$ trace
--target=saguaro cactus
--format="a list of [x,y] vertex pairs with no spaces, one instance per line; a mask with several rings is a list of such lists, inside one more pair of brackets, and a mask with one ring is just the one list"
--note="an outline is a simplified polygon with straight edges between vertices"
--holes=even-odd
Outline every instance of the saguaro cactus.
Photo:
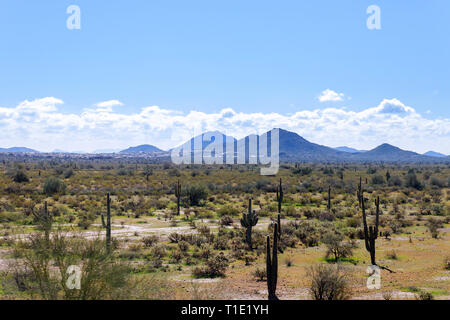
[[279,300],[276,294],[276,290],[278,274],[278,228],[276,222],[274,225],[273,242],[272,255],[271,252],[270,236],[267,236],[266,255],[266,273],[268,289],[268,300]]
[[359,208],[363,207],[362,206],[362,179],[360,176],[360,181],[358,186],[357,195]]
[[329,185],[328,192],[328,199],[327,208],[330,212],[331,208],[331,185]]
[[371,264],[377,266],[382,269],[384,269],[392,273],[394,272],[388,268],[383,266],[379,266],[376,262],[376,251],[375,242],[378,237],[379,218],[380,210],[379,208],[380,200],[378,196],[375,201],[376,211],[375,225],[368,227],[367,222],[367,218],[365,210],[365,204],[363,192],[361,192],[361,198],[363,222],[364,230],[365,244],[366,250],[370,253],[371,259]]
[[111,194],[107,193],[107,214],[106,221],[105,223],[104,213],[101,214],[102,224],[103,228],[107,229],[106,230],[106,247],[108,252],[110,252],[111,248],[111,213],[110,206],[111,202],[110,195]]
[[251,251],[253,249],[252,244],[252,227],[257,225],[258,219],[257,215],[254,210],[252,212],[252,200],[250,197],[249,202],[248,209],[248,213],[243,213],[243,215],[240,221],[241,222],[241,226],[246,228],[246,241]]
[[277,185],[276,195],[276,199],[278,203],[278,211],[279,215],[281,213],[281,209],[284,193],[283,194],[282,181],[280,177],[280,182],[278,187]]
[[375,200],[376,210],[376,218],[375,225],[368,227],[367,223],[367,219],[365,209],[365,202],[363,196],[363,192],[361,193],[362,199],[362,211],[363,221],[365,240],[365,244],[366,250],[370,253],[371,259],[371,264],[376,266],[375,251],[375,241],[378,237],[379,215],[379,197]]
[[176,186],[175,184],[175,195],[177,199],[177,215],[180,215],[180,209],[181,193],[181,185],[178,179]]
[[284,195],[282,184],[282,180],[280,177],[280,182],[278,187],[277,185],[276,198],[276,199],[278,203],[278,207],[277,226],[278,224],[277,230],[278,238],[282,237],[281,236],[281,208]]
[[44,231],[46,240],[49,241],[50,233],[52,226],[53,222],[53,218],[51,214],[48,211],[47,201],[45,201],[44,204],[44,210],[42,211],[34,212],[34,210],[32,210],[32,214],[33,214],[41,229]]

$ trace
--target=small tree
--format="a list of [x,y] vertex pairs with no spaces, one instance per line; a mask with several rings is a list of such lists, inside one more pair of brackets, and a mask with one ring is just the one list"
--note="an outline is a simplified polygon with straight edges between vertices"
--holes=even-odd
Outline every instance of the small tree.
[[151,167],[147,165],[144,169],[143,174],[146,178],[147,183],[149,181],[149,177],[153,175],[153,171]]
[[348,243],[344,242],[344,236],[340,233],[333,232],[329,232],[325,234],[325,235],[322,241],[327,246],[327,250],[326,257],[333,256],[336,263],[340,259],[348,257],[352,255],[352,246]]

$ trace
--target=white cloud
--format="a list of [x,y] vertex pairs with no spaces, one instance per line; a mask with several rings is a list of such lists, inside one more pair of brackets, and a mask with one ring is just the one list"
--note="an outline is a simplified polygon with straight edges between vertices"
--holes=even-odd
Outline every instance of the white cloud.
[[13,108],[0,108],[0,130],[8,134],[0,135],[0,147],[24,146],[44,151],[57,149],[90,151],[108,148],[118,149],[145,143],[153,144],[163,149],[168,149],[181,143],[199,132],[218,130],[228,135],[239,138],[252,133],[262,133],[276,127],[296,132],[312,142],[330,146],[346,145],[361,149],[372,148],[382,143],[390,143],[405,149],[421,152],[433,150],[450,155],[450,118],[428,119],[397,99],[383,100],[379,105],[357,112],[350,109],[332,108],[309,110],[300,110],[293,114],[287,115],[276,113],[246,113],[227,108],[215,113],[206,113],[193,110],[187,113],[153,106],[144,107],[139,112],[128,114],[113,110],[111,106],[84,109],[81,113],[61,113],[57,107],[64,101],[51,97],[29,101],[25,101]]
[[318,98],[320,102],[337,101],[343,101],[344,95],[343,93],[338,93],[332,90],[328,89],[325,89]]
[[100,102],[94,105],[98,107],[101,108],[108,108],[116,106],[123,106],[124,104],[118,100],[110,100],[106,101]]

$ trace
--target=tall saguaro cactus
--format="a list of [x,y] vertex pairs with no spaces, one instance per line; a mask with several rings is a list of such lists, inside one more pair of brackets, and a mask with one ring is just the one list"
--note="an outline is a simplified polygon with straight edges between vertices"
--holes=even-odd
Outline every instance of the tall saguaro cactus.
[[180,209],[181,193],[181,185],[179,181],[180,180],[178,180],[175,186],[175,195],[177,199],[177,215],[180,215]]
[[250,197],[249,202],[248,209],[248,213],[243,213],[243,215],[240,221],[241,222],[241,226],[246,228],[246,241],[251,251],[253,249],[252,244],[252,230],[253,226],[256,226],[258,219],[257,215],[254,210],[252,212],[252,200]]
[[110,195],[111,194],[107,193],[107,212],[106,223],[104,217],[104,213],[101,214],[102,224],[103,228],[107,229],[106,230],[106,248],[109,253],[111,250],[111,213],[110,206],[111,202]]
[[363,222],[364,230],[365,244],[366,250],[370,253],[371,259],[371,264],[377,266],[382,269],[386,270],[392,273],[395,272],[386,267],[378,265],[376,262],[376,251],[375,242],[378,237],[379,218],[380,212],[379,206],[380,202],[379,196],[375,199],[376,212],[375,225],[368,227],[367,222],[367,218],[365,210],[365,204],[363,190],[361,193],[361,199]]
[[371,264],[376,265],[375,253],[376,255],[375,247],[375,241],[378,237],[379,215],[379,197],[375,200],[376,210],[376,216],[375,225],[368,227],[367,223],[367,219],[365,209],[365,203],[363,195],[363,191],[361,194],[362,198],[362,211],[363,221],[365,240],[365,244],[366,250],[370,253],[371,259]]
[[276,295],[276,291],[278,274],[278,231],[277,222],[274,224],[273,243],[272,254],[271,251],[270,236],[267,236],[266,255],[266,273],[268,289],[268,300],[279,300]]

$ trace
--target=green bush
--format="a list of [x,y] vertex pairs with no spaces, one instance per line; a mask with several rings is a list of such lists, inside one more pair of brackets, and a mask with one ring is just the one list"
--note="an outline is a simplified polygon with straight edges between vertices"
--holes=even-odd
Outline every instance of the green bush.
[[200,205],[201,201],[207,199],[208,193],[205,187],[201,185],[188,185],[183,191],[183,195],[186,199],[190,206],[196,206]]
[[29,179],[25,172],[22,170],[18,170],[13,174],[13,176],[12,178],[14,182],[20,183],[29,182]]
[[414,188],[418,190],[422,190],[423,189],[423,185],[422,184],[418,179],[415,173],[413,172],[411,172],[406,176],[405,181],[405,186],[410,188]]
[[385,181],[383,176],[379,174],[377,174],[372,177],[372,184],[377,185],[383,184]]
[[208,259],[205,266],[201,267],[197,267],[193,269],[193,273],[194,277],[201,278],[207,277],[209,278],[220,277],[224,277],[226,269],[228,266],[228,260],[222,252],[217,255],[213,256]]
[[64,194],[66,190],[66,184],[62,180],[55,177],[48,177],[43,186],[43,190],[45,194],[49,195],[58,194]]

